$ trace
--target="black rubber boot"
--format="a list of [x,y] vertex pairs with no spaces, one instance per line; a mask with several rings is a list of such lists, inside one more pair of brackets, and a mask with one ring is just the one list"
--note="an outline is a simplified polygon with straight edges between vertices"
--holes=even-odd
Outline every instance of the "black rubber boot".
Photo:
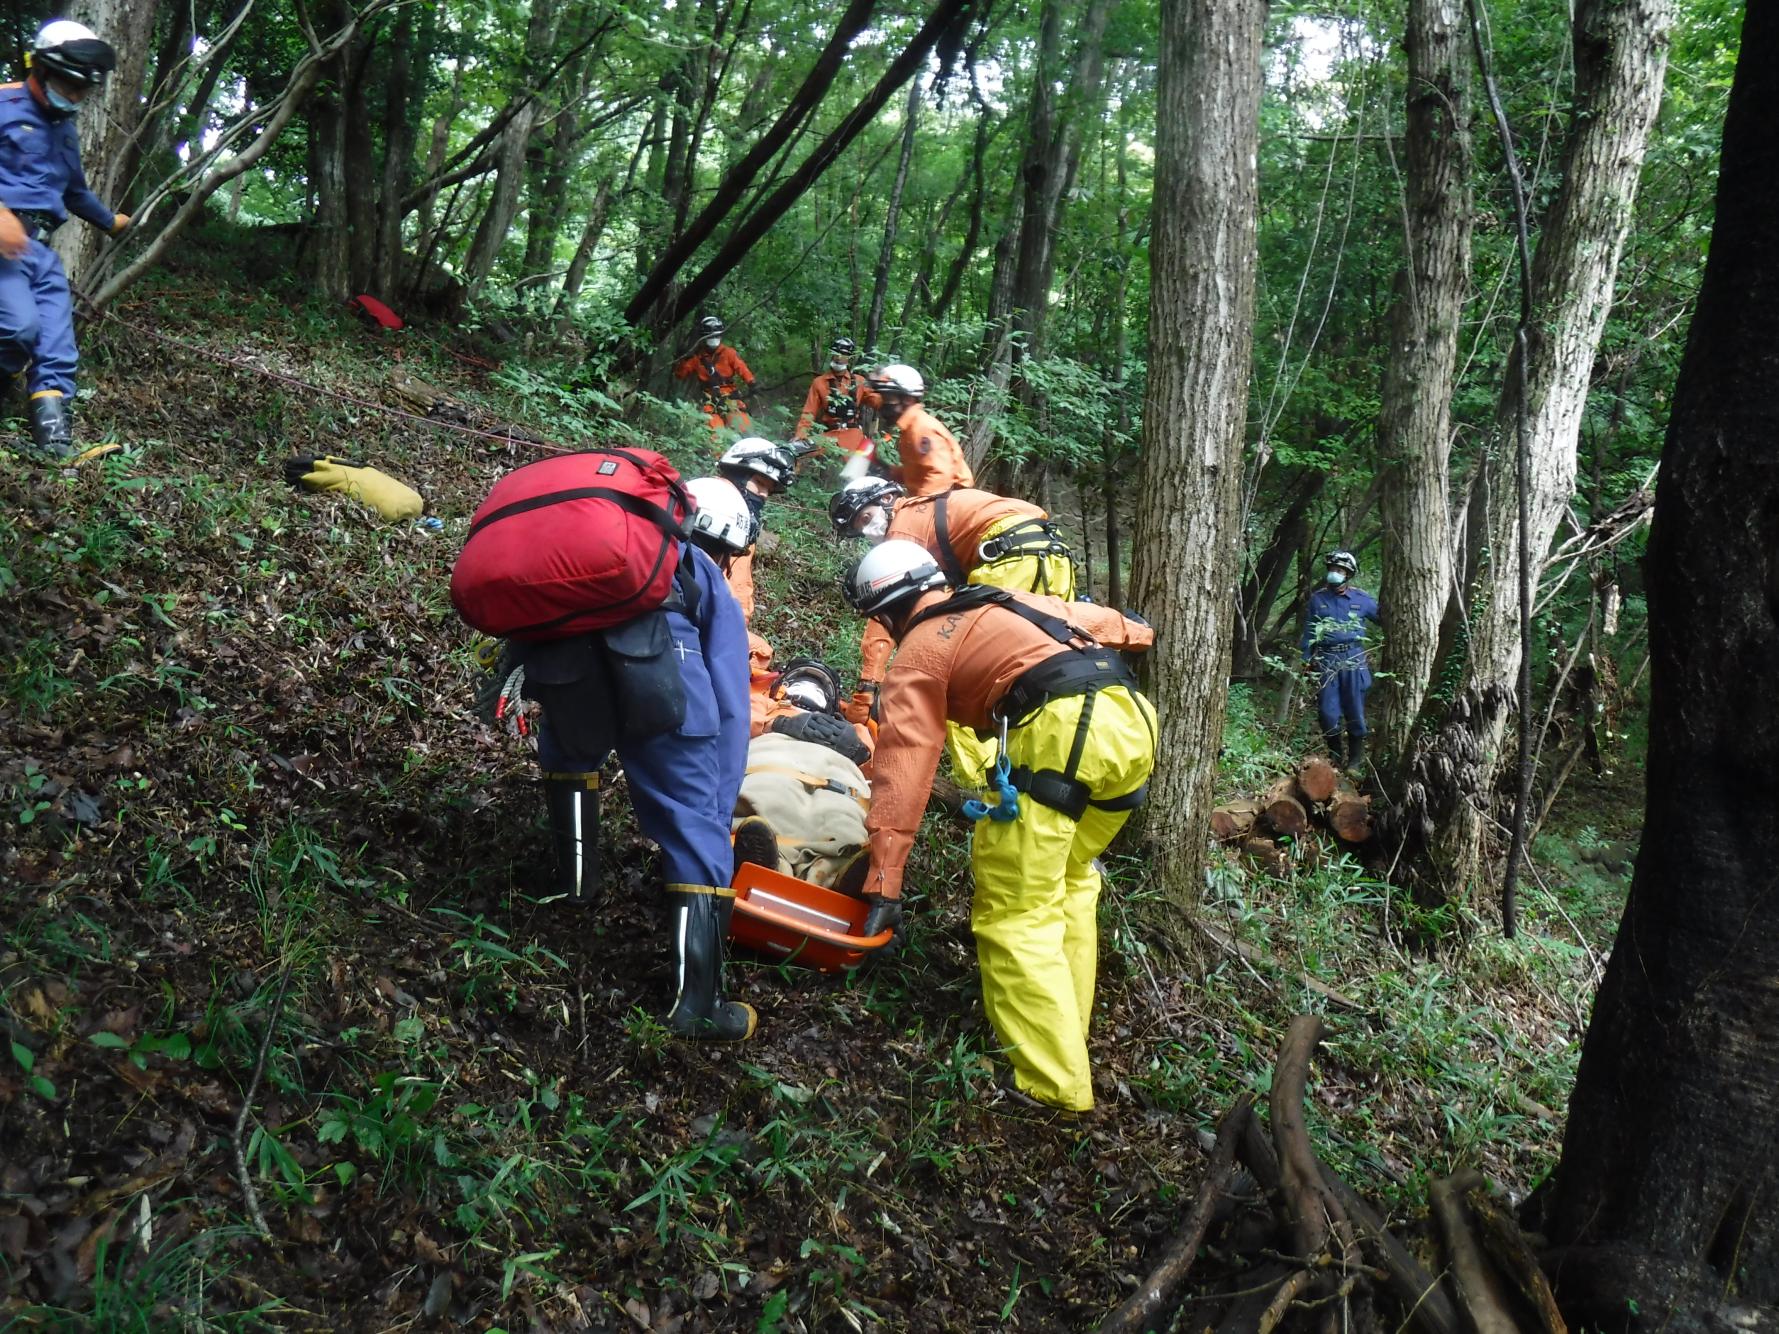
[[73,445],[72,418],[66,399],[60,394],[46,393],[31,397],[29,401],[29,411],[32,446],[36,452],[47,460],[61,461],[73,458],[76,452]]
[[552,773],[544,776],[545,797],[556,865],[553,895],[575,905],[585,905],[596,899],[600,886],[600,793],[598,772],[571,774]]
[[1348,734],[1348,751],[1345,767],[1351,771],[1362,771],[1365,757],[1366,739],[1364,734]]
[[1324,739],[1329,751],[1332,762],[1337,770],[1346,768],[1345,749],[1345,739],[1342,732],[1338,730],[1324,732]]
[[679,1036],[702,1041],[737,1042],[751,1038],[757,1025],[757,1015],[750,1005],[723,1000],[721,978],[724,944],[733,898],[710,887],[688,886],[668,890],[669,926],[676,966],[675,1000],[666,1017],[666,1025]]

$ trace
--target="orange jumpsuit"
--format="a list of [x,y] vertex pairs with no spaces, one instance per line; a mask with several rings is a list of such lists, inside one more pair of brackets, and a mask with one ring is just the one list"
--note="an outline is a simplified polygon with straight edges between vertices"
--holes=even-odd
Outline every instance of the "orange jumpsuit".
[[[949,545],[958,570],[966,576],[979,564],[979,548],[991,528],[1007,519],[1048,519],[1046,512],[1030,503],[980,490],[963,487],[946,495],[946,520]],[[933,554],[950,577],[951,571],[942,552],[937,528],[935,496],[910,495],[894,501],[885,539],[913,540]],[[867,683],[880,683],[894,650],[894,641],[878,620],[868,619],[861,646],[860,681]]]
[[725,343],[713,351],[702,346],[676,364],[674,371],[676,379],[687,379],[696,374],[704,390],[707,416],[713,431],[727,427],[744,431],[751,428],[751,419],[743,407],[724,402],[735,396],[737,379],[751,387],[754,383],[754,375],[734,349]]
[[894,424],[901,463],[889,471],[911,496],[932,495],[956,488],[973,486],[974,478],[960,445],[950,431],[918,403],[911,403]]
[[[899,898],[907,859],[926,806],[945,741],[946,720],[983,731],[999,726],[990,717],[991,708],[1024,672],[1064,650],[1040,628],[1001,608],[986,606],[921,622],[903,640],[882,692],[872,807],[866,823],[871,835],[872,868],[862,892]],[[1106,647],[1147,648],[1153,641],[1153,630],[1098,604],[1070,603],[1053,597],[1015,593],[1018,600],[1065,620]],[[946,590],[924,593],[916,604],[921,609],[950,595]]]
[[878,406],[878,396],[866,387],[865,377],[850,370],[824,372],[813,378],[793,438],[806,439],[812,426],[824,432],[831,431],[843,424],[835,419],[829,411],[830,400],[837,393],[849,397],[858,406]]

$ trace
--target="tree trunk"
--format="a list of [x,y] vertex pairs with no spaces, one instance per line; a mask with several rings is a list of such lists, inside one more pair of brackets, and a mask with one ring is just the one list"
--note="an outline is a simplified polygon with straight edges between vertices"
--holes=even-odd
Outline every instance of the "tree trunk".
[[1304,473],[1288,491],[1290,500],[1256,566],[1253,576],[1243,584],[1238,606],[1240,618],[1231,674],[1238,679],[1250,679],[1260,676],[1268,617],[1303,545],[1310,534],[1309,509],[1323,489],[1327,474],[1317,471]]
[[[463,282],[470,296],[475,298],[491,272],[519,210],[527,147],[542,108],[533,95],[515,113],[502,132],[496,149],[497,171],[494,193],[479,223],[463,267]],[[556,32],[552,0],[533,0],[522,61],[525,70],[537,68],[545,62]]]
[[[365,286],[374,295],[387,302],[396,302],[402,276],[401,203],[408,187],[417,130],[412,72],[417,41],[414,10],[403,10],[392,45],[383,113],[384,153],[379,194],[376,203],[376,230],[373,265]],[[422,66],[431,53],[436,26],[436,10],[427,9],[424,20],[424,35],[419,41]]]
[[1383,546],[1381,595],[1389,621],[1377,730],[1385,751],[1397,757],[1405,750],[1430,679],[1451,584],[1448,514],[1449,450],[1459,328],[1468,283],[1471,222],[1468,83],[1469,37],[1462,0],[1409,0],[1406,39],[1408,78],[1405,191],[1405,263],[1397,277],[1379,411],[1379,446],[1383,469]]
[[572,305],[581,290],[589,263],[608,220],[611,197],[611,177],[603,176],[597,188],[580,240],[564,279],[564,283],[554,311],[557,317],[563,316]]
[[312,197],[311,230],[307,245],[308,267],[312,286],[326,301],[341,302],[351,297],[350,253],[346,196],[349,184],[345,168],[345,116],[341,73],[345,55],[344,51],[328,67],[308,107],[308,174]]
[[1190,920],[1200,899],[1214,774],[1226,704],[1238,514],[1254,304],[1261,38],[1267,9],[1262,0],[1163,0],[1161,8],[1148,365],[1133,584],[1135,606],[1156,625],[1156,647],[1147,655],[1149,690],[1161,721],[1145,829],[1156,874],[1181,921]]
[[941,290],[928,306],[928,314],[935,320],[942,319],[959,291],[980,239],[986,201],[985,161],[994,119],[991,111],[979,95],[975,137],[970,170],[970,190],[971,208],[965,236],[948,272]]
[[807,156],[795,171],[736,225],[715,255],[681,291],[663,305],[655,327],[669,330],[705,299],[782,215],[813,186],[859,133],[874,119],[883,106],[924,63],[941,36],[967,22],[973,0],[938,0],[924,25],[866,95]]
[[[134,153],[128,148],[142,120],[142,96],[159,0],[82,0],[71,8],[68,17],[87,24],[114,46],[118,66],[90,102],[80,121],[82,162],[90,184],[101,199],[115,210],[126,211],[121,195],[133,166]],[[70,283],[81,287],[105,243],[105,235],[79,219],[59,231],[55,247],[61,257]]]
[[[453,74],[451,95],[445,109],[433,122],[423,176],[426,181],[436,180],[442,173],[449,143],[449,134],[461,105],[465,63],[458,60]],[[420,205],[420,216],[416,230],[416,252],[423,255],[433,248],[434,214],[437,191],[428,191]]]
[[[1528,362],[1530,451],[1528,546],[1533,560],[1540,563],[1573,492],[1578,435],[1597,343],[1611,304],[1616,268],[1630,221],[1649,129],[1659,106],[1672,16],[1670,0],[1581,0],[1575,23],[1576,92],[1560,190],[1538,241],[1532,276],[1534,321]],[[1519,667],[1517,498],[1513,477],[1514,397],[1509,389],[1497,417],[1494,454],[1480,466],[1467,506],[1472,521],[1487,525],[1468,625],[1468,668],[1457,697],[1437,733],[1417,743],[1406,788],[1409,824],[1432,834],[1417,873],[1451,896],[1463,896],[1481,881],[1484,840]],[[1510,364],[1506,382],[1512,387],[1518,375]]]
[[1779,10],[1755,4],[1745,12],[1740,58],[1729,103],[1709,257],[1672,406],[1646,563],[1652,672],[1646,817],[1629,900],[1587,1033],[1548,1219],[1549,1238],[1566,1251],[1548,1265],[1566,1315],[1577,1329],[1772,1329],[1779,1298],[1779,1212],[1773,1129],[1779,1110],[1779,897],[1772,889],[1779,858],[1779,809],[1770,796],[1779,760],[1779,715],[1765,705],[1779,694],[1779,626],[1773,611],[1779,564],[1779,176],[1772,170],[1772,146],[1779,141]]
[[921,95],[920,79],[911,80],[897,169],[887,206],[881,247],[873,279],[873,293],[866,325],[866,333],[863,345],[868,350],[876,347],[886,300],[902,197],[911,163]]

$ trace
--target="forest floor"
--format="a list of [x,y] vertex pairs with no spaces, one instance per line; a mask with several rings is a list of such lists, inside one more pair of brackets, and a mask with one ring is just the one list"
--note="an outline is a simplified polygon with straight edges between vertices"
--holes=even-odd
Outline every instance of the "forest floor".
[[[1579,1040],[1628,874],[1581,855],[1634,832],[1635,818],[1543,839],[1518,941],[1433,918],[1350,856],[1273,881],[1231,863],[1213,868],[1204,917],[1249,957],[1212,947],[1186,967],[1147,949],[1140,924],[1163,910],[1131,857],[1111,858],[1094,1047],[1101,1107],[1079,1124],[1031,1115],[996,1099],[994,1042],[979,1009],[961,841],[934,815],[916,852],[910,946],[890,964],[845,980],[739,961],[731,987],[762,1014],[758,1040],[730,1050],[672,1042],[656,1022],[668,978],[649,852],[612,799],[604,901],[586,913],[535,904],[549,856],[527,754],[467,714],[473,665],[445,585],[469,513],[499,471],[530,456],[224,364],[225,357],[374,402],[384,400],[392,348],[336,314],[223,281],[227,256],[160,271],[112,321],[87,329],[83,432],[125,440],[128,452],[70,474],[12,465],[0,472],[0,1022],[0,1324],[70,1328],[591,1329],[1089,1328],[1132,1289],[1197,1185],[1204,1131],[1243,1088],[1264,1091],[1286,1022],[1301,1009],[1325,1010],[1330,1028],[1311,1085],[1311,1132],[1323,1156],[1400,1221],[1421,1213],[1426,1176],[1471,1163],[1518,1196],[1553,1161]],[[813,486],[769,510],[780,540],[760,561],[762,626],[781,654],[849,652],[858,631],[832,583],[841,561]],[[482,416],[570,439],[595,405],[514,364],[493,372],[410,336],[398,363]],[[286,487],[280,461],[290,450],[349,452],[419,486],[445,523],[441,535]],[[1268,734],[1238,693],[1224,759],[1229,792],[1286,763],[1297,739]],[[659,445],[688,467],[709,449],[684,419],[659,411]],[[254,1235],[236,1144],[272,1237]]]

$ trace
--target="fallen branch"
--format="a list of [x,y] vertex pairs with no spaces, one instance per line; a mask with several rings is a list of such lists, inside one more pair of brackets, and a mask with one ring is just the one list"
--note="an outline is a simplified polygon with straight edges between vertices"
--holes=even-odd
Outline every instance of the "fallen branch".
[[268,1016],[266,1029],[261,1041],[252,1075],[231,1133],[231,1143],[235,1167],[249,1215],[260,1237],[270,1242],[271,1233],[263,1215],[247,1164],[242,1138],[244,1129],[261,1081],[282,1010],[292,973],[292,966],[286,963]]
[[1272,1334],[1288,1313],[1292,1305],[1314,1282],[1316,1275],[1312,1270],[1300,1270],[1285,1279],[1272,1299],[1262,1313],[1256,1326],[1257,1334]]
[[1369,1250],[1387,1276],[1387,1283],[1407,1314],[1407,1327],[1428,1334],[1464,1334],[1464,1329],[1446,1291],[1394,1235],[1390,1233],[1379,1214],[1326,1164],[1319,1164],[1323,1181],[1339,1200],[1365,1249]]
[[1207,1233],[1220,1192],[1225,1189],[1233,1171],[1236,1148],[1245,1124],[1253,1121],[1251,1094],[1243,1093],[1221,1120],[1210,1162],[1184,1224],[1139,1289],[1100,1324],[1100,1334],[1132,1334],[1156,1326],[1160,1315],[1189,1270]]
[[1429,1194],[1431,1211],[1439,1227],[1454,1278],[1476,1334],[1515,1334],[1519,1329],[1476,1238],[1464,1198],[1465,1191],[1481,1180],[1474,1172],[1465,1171],[1451,1178],[1433,1181]]
[[1307,1261],[1331,1245],[1343,1272],[1352,1269],[1358,1260],[1352,1227],[1338,1200],[1322,1179],[1320,1166],[1309,1140],[1303,1105],[1310,1061],[1325,1027],[1317,1015],[1298,1015],[1292,1022],[1276,1063],[1269,1107],[1271,1122],[1282,1174],[1282,1194],[1298,1254]]
[[1495,1263],[1497,1271],[1505,1274],[1539,1318],[1538,1334],[1567,1334],[1567,1325],[1560,1312],[1550,1284],[1524,1234],[1510,1214],[1503,1210],[1479,1184],[1467,1193],[1467,1202],[1485,1250]]

